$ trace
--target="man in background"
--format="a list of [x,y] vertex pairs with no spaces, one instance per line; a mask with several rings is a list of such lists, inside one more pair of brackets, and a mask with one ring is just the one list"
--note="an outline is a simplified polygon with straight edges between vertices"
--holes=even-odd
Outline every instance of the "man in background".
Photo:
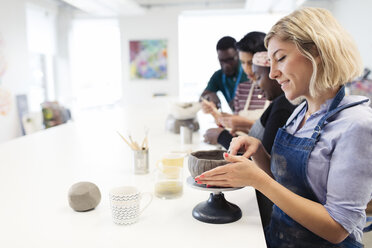
[[[220,108],[220,100],[216,93],[219,91],[221,91],[225,98],[231,109],[234,110],[234,98],[236,90],[239,84],[243,82],[247,81],[247,77],[239,63],[239,59],[237,50],[235,44],[236,44],[236,40],[230,36],[226,36],[221,38],[218,42],[216,47],[218,58],[221,68],[221,69],[215,72],[210,79],[207,86],[201,95],[205,99],[213,103],[217,109]],[[209,105],[202,101],[202,108],[205,113],[211,113],[212,111],[210,105]]]

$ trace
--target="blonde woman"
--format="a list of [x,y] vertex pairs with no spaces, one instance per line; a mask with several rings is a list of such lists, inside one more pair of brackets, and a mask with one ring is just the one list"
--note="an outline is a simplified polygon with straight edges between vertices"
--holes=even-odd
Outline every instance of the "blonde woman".
[[[295,110],[283,128],[279,129],[270,156],[257,139],[250,137],[235,137],[230,144],[230,154],[225,153],[225,159],[232,163],[206,172],[195,179],[200,183],[221,186],[252,186],[268,197],[274,204],[270,224],[265,231],[268,247],[362,247],[362,231],[366,221],[365,207],[371,199],[372,189],[372,111],[369,107],[367,98],[359,96],[345,96],[344,85],[362,72],[362,64],[359,53],[352,39],[327,10],[316,8],[304,8],[294,12],[278,21],[267,35],[265,41],[271,63],[270,77],[279,83],[287,99],[291,101],[306,99]],[[238,151],[244,151],[244,156],[236,156]],[[252,156],[253,162],[247,159]]]

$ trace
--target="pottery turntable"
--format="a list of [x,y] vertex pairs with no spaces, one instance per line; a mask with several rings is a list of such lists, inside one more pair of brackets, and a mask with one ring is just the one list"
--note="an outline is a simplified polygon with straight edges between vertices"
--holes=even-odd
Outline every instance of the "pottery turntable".
[[203,184],[197,184],[194,179],[197,175],[203,174],[203,172],[228,163],[223,158],[224,151],[220,150],[212,150],[210,151],[200,151],[189,154],[188,165],[191,176],[187,178],[187,184],[193,188],[204,191],[211,192],[208,200],[197,204],[192,211],[193,218],[203,222],[215,224],[222,224],[234,222],[238,220],[242,217],[241,209],[236,205],[226,200],[222,192],[227,191],[231,191],[240,189],[242,188],[214,187],[207,187]]

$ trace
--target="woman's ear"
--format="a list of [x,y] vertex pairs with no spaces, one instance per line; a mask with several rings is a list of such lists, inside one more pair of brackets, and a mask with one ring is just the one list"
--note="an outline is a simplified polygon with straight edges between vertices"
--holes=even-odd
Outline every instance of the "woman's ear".
[[311,57],[313,57],[317,65],[319,65],[321,63],[321,59],[320,54],[315,44],[313,43],[306,43],[308,44],[304,44],[304,50],[311,54]]
[[316,46],[314,45],[313,44],[310,50],[310,52],[314,58],[317,65],[318,65],[322,62],[321,59],[320,54]]
[[317,65],[320,65],[322,62],[321,58],[319,53],[317,52],[314,56],[315,61]]

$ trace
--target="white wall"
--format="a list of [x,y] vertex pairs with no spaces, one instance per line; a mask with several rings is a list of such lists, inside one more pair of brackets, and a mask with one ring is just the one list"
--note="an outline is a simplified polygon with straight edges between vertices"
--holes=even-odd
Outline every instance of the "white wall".
[[1,80],[1,87],[11,92],[13,101],[10,112],[6,116],[0,115],[0,143],[11,139],[20,136],[21,134],[20,124],[15,100],[15,96],[19,94],[27,94],[29,89],[30,76],[29,67],[29,60],[26,25],[26,4],[30,3],[39,5],[51,11],[56,12],[58,4],[54,1],[50,0],[0,0],[0,34],[4,44],[4,52],[8,66],[7,70]]
[[366,0],[357,1],[353,0],[326,0],[322,1],[316,0],[309,0],[303,6],[318,7],[325,8],[332,12],[335,17],[347,31],[351,34],[355,41],[358,47],[362,57],[364,65],[372,69],[372,34],[370,31],[372,27],[371,15],[372,5],[372,1]]
[[372,31],[371,33],[372,25],[371,15],[372,7],[372,1],[364,0],[360,1],[350,0],[339,0],[335,1],[331,10],[334,15],[339,21],[344,28],[351,34],[356,42],[360,52],[362,56],[365,67],[372,69]]
[[[141,16],[125,17],[120,19],[122,43],[122,63],[123,69],[122,73],[123,87],[123,102],[141,102],[143,98],[152,97],[154,93],[165,93],[171,96],[178,96],[179,86],[179,61],[178,57],[179,53],[178,48],[178,18],[181,12],[187,10],[208,10],[210,6],[188,6],[182,7],[177,5],[173,7],[162,8],[158,7],[148,10],[146,14]],[[129,80],[129,41],[139,39],[168,39],[168,78],[165,80]],[[213,6],[216,9],[231,9],[244,8],[243,4],[234,2],[229,4],[224,4]]]
[[25,6],[25,0],[14,0],[10,1],[0,0],[0,34],[4,43],[4,53],[8,66],[7,70],[2,79],[2,83],[0,87],[2,87],[11,92],[13,100],[10,112],[5,116],[0,115],[0,142],[19,136],[21,134],[18,119],[15,100],[15,95],[27,92],[28,68],[28,57],[26,35]]
[[[123,85],[123,102],[140,102],[145,98],[149,98],[155,93],[163,92],[169,95],[178,95],[178,18],[179,10],[154,10],[143,16],[125,17],[120,20],[122,43],[122,63],[123,69],[122,73]],[[164,80],[130,80],[129,69],[129,40],[140,40],[142,39],[166,39],[168,42],[168,78]]]

